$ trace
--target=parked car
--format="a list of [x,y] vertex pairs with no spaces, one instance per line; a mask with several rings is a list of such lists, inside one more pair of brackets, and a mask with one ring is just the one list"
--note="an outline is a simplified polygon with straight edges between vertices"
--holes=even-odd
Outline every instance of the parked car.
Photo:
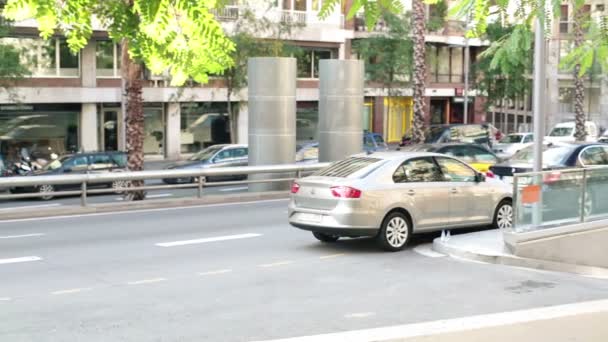
[[[431,125],[428,129],[425,136],[425,144],[438,144],[452,142],[483,144],[489,147],[494,144],[495,138],[497,136],[496,129],[492,126],[488,124],[455,124],[451,125]],[[403,136],[400,146],[412,145],[412,141],[411,134],[407,134]]]
[[[565,142],[576,142],[575,133],[575,122],[564,122],[556,125],[551,131],[548,136],[545,137],[545,141],[550,143]],[[585,124],[585,129],[587,134],[586,138],[586,142],[596,142],[598,138],[598,131],[597,127],[594,122],[587,121]]]
[[[123,152],[93,152],[91,153],[78,153],[64,156],[54,160],[46,165],[43,169],[32,173],[33,176],[50,175],[95,173],[110,172],[123,172],[127,170],[127,155]],[[43,185],[28,187],[14,187],[9,189],[13,193],[36,192],[45,193],[57,191],[78,189],[82,186],[79,184],[63,184],[59,185],[43,184]],[[117,181],[110,183],[103,183],[89,184],[89,188],[110,187],[116,189],[117,194],[123,191],[127,186],[127,182],[123,181]],[[44,200],[49,200],[53,198],[52,194],[41,197]]]
[[508,159],[521,150],[529,146],[533,143],[534,138],[532,133],[514,133],[506,136],[502,139],[496,144],[492,148],[493,152],[502,159]]
[[489,170],[490,166],[494,165],[500,161],[499,157],[482,145],[469,144],[465,143],[447,143],[443,144],[432,144],[412,145],[401,148],[400,150],[416,152],[431,152],[445,154],[449,156],[455,157],[465,162],[473,167],[478,171],[484,173]]
[[510,227],[512,223],[511,188],[497,179],[489,179],[466,164],[454,158],[436,153],[418,152],[395,152],[356,155],[335,163],[311,176],[298,179],[293,183],[288,211],[289,222],[292,226],[312,232],[317,239],[324,242],[333,242],[343,237],[375,236],[382,247],[390,251],[397,251],[405,246],[413,234],[438,230],[491,225],[502,228]]
[[[195,154],[187,160],[172,164],[166,167],[166,169],[201,169],[223,167],[248,166],[248,149],[247,145],[235,144],[223,144],[221,145],[214,145],[206,148]],[[163,183],[170,184],[191,183],[195,180],[193,176],[186,178],[171,178],[163,179]],[[207,178],[207,181],[219,181],[233,179],[243,179],[247,177],[243,175],[235,175],[228,177],[217,177]]]
[[[581,198],[580,194],[581,180],[580,174],[561,172],[561,170],[576,168],[587,168],[591,170],[588,174],[587,185],[590,194],[585,197],[585,210],[588,215],[598,211],[608,215],[608,172],[604,170],[592,170],[599,166],[608,166],[608,145],[600,143],[558,143],[560,144],[545,145],[543,155],[543,171],[553,171],[543,179],[543,203],[545,210],[551,213],[553,218],[577,214],[581,205]],[[518,173],[531,172],[533,168],[533,151],[531,146],[516,154],[509,161],[492,166],[489,175],[502,180],[511,186],[513,182],[513,175]],[[518,185],[523,186],[531,180],[527,179]]]
[[388,151],[389,149],[381,134],[369,132],[365,131],[363,135],[363,150],[367,152]]

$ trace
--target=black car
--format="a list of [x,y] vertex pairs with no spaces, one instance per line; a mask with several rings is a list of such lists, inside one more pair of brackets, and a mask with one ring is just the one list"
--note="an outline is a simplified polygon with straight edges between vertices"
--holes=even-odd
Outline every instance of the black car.
[[[50,162],[40,171],[34,172],[32,176],[51,175],[62,175],[92,173],[111,172],[121,172],[127,170],[127,155],[123,152],[93,152],[89,153],[78,153],[70,155],[66,155]],[[43,193],[57,191],[79,189],[81,184],[73,184],[55,185],[45,184],[34,187],[16,187],[9,189],[13,193],[36,192]],[[118,181],[111,183],[104,183],[90,184],[89,187],[110,187],[115,188],[117,192],[121,192],[126,186],[125,181]],[[50,200],[52,195],[40,197],[45,200]]]
[[[562,172],[563,170],[577,168],[587,168],[587,195],[584,200],[585,214],[590,215],[594,213],[608,213],[608,170],[594,168],[600,166],[608,166],[608,145],[600,143],[560,143],[551,145],[545,145],[543,153],[543,171],[553,171],[544,175],[542,182],[543,194],[543,210],[551,213],[548,218],[557,219],[565,217],[571,217],[580,213],[582,204],[581,194],[582,178],[580,173]],[[533,147],[527,147],[516,154],[509,161],[492,166],[489,170],[495,175],[493,176],[512,184],[514,174],[533,171]]]
[[472,166],[480,172],[484,173],[488,171],[490,166],[497,164],[500,160],[495,154],[483,145],[470,144],[466,143],[447,143],[443,144],[431,144],[411,145],[401,148],[399,150],[417,152],[431,152],[444,154],[458,158]]

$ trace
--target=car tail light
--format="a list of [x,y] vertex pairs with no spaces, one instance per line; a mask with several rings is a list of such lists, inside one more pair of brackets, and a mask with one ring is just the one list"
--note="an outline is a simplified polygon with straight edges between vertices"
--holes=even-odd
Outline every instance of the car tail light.
[[335,186],[330,188],[331,192],[334,197],[343,198],[360,198],[362,193],[360,190],[346,186]]
[[545,184],[548,184],[556,182],[560,180],[561,178],[561,173],[559,172],[552,172],[548,174],[545,174],[543,180]]
[[494,178],[496,177],[494,173],[491,171],[487,171],[486,173],[486,177],[489,178]]
[[300,189],[300,185],[298,183],[294,182],[291,187],[291,192],[292,194],[296,194],[299,190]]

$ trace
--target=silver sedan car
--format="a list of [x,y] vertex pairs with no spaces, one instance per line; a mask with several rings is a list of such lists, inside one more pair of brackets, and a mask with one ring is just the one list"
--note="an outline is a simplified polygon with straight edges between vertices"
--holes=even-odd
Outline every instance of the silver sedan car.
[[316,238],[324,242],[335,242],[341,237],[375,236],[384,250],[395,251],[402,249],[414,233],[468,227],[493,225],[498,228],[509,228],[512,224],[512,188],[499,180],[485,177],[466,164],[454,158],[435,153],[407,152],[378,152],[371,154],[360,154],[335,163],[311,176],[296,180],[292,186],[288,215],[290,224],[298,228],[311,231]]

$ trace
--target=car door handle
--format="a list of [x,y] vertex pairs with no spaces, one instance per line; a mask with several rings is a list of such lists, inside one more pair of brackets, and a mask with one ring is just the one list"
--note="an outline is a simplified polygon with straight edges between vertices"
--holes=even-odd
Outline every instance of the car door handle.
[[408,190],[407,193],[408,195],[413,196],[415,195],[415,191],[413,190]]
[[458,189],[454,188],[450,190],[450,193],[454,194],[458,193]]

